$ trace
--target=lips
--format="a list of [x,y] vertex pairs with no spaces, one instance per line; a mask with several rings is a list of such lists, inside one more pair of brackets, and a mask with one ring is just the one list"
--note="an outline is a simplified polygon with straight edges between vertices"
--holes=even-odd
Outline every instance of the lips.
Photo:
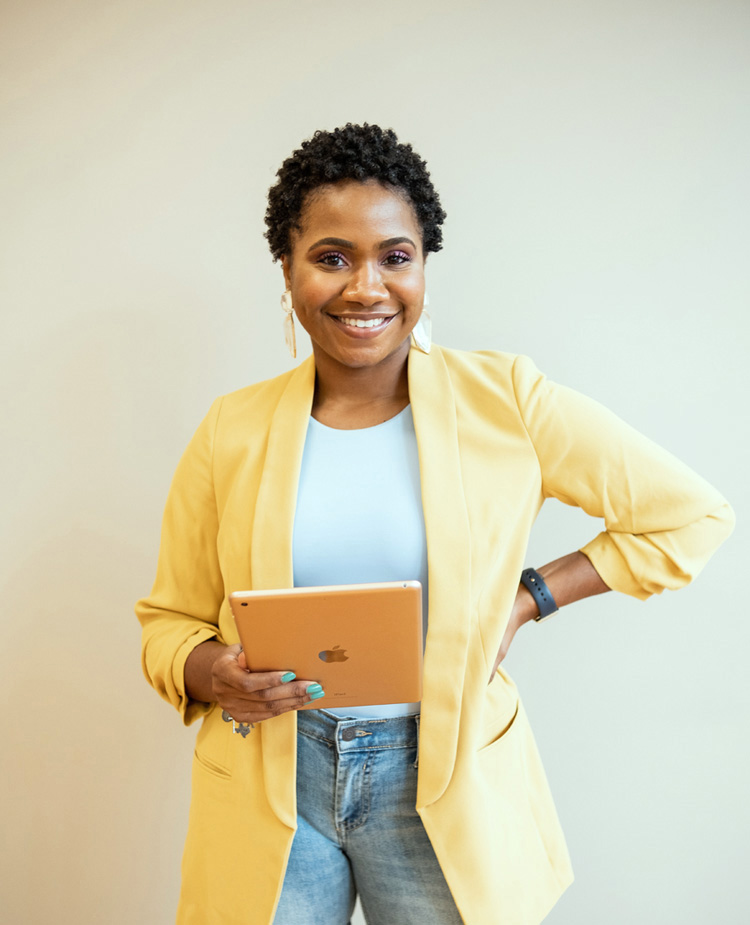
[[359,318],[342,317],[337,319],[348,326],[352,326],[360,328],[370,328],[382,324],[389,319],[383,318],[371,318],[367,319]]
[[343,316],[329,315],[334,322],[349,335],[358,338],[375,336],[387,328],[394,316],[361,316]]

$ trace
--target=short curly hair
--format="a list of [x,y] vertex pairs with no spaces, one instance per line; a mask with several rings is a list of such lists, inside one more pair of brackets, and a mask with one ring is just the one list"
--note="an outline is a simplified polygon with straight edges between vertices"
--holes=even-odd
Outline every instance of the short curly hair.
[[394,131],[376,125],[349,123],[332,131],[317,131],[284,161],[277,173],[277,182],[269,189],[267,210],[265,216],[267,238],[274,261],[292,252],[292,231],[301,231],[301,216],[310,193],[320,186],[350,179],[361,181],[375,180],[404,194],[413,207],[422,232],[422,241],[425,254],[438,251],[442,246],[442,224],[446,216],[425,163],[409,144],[400,144]]

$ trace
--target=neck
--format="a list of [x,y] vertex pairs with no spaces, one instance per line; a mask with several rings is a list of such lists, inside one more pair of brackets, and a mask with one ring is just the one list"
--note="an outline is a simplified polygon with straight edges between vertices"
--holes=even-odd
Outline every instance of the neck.
[[400,349],[375,366],[349,367],[339,363],[315,348],[316,379],[313,406],[313,416],[325,423],[332,420],[347,421],[353,426],[368,426],[375,419],[386,419],[404,408],[409,403],[407,367],[409,344],[408,339]]

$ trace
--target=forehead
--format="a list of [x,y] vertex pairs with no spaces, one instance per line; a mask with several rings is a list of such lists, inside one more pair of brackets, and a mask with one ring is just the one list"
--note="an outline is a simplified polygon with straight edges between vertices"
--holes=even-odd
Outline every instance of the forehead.
[[319,187],[312,191],[305,202],[301,216],[301,231],[298,237],[303,240],[313,237],[337,236],[350,240],[371,238],[379,240],[405,235],[421,240],[421,230],[413,207],[407,196],[396,189],[386,187],[376,181],[344,181]]

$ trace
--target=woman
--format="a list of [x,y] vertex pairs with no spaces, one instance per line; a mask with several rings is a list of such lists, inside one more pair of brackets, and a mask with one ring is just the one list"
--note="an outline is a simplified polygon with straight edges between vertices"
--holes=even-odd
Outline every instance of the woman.
[[[425,256],[440,248],[443,212],[423,161],[388,130],[349,125],[316,135],[284,162],[269,196],[267,238],[284,271],[285,332],[292,345],[292,309],[312,340],[313,356],[291,372],[216,400],[181,460],[167,503],[157,577],[152,593],[136,606],[143,628],[144,669],[151,684],[191,722],[202,716],[194,762],[192,803],[178,919],[180,923],[331,925],[348,922],[357,890],[370,923],[451,923],[527,925],[541,921],[572,878],[567,852],[528,723],[513,683],[499,667],[518,628],[558,607],[611,588],[640,598],[688,583],[732,528],[731,512],[719,493],[594,402],[545,380],[528,359],[500,353],[472,354],[430,346],[425,303]],[[232,590],[383,580],[420,578],[430,594],[422,703],[333,711],[312,679],[295,679],[290,665],[265,673],[248,673],[226,600]],[[605,520],[606,529],[584,547],[521,577],[530,527],[545,497],[557,497]],[[321,709],[296,712],[314,700]]]

